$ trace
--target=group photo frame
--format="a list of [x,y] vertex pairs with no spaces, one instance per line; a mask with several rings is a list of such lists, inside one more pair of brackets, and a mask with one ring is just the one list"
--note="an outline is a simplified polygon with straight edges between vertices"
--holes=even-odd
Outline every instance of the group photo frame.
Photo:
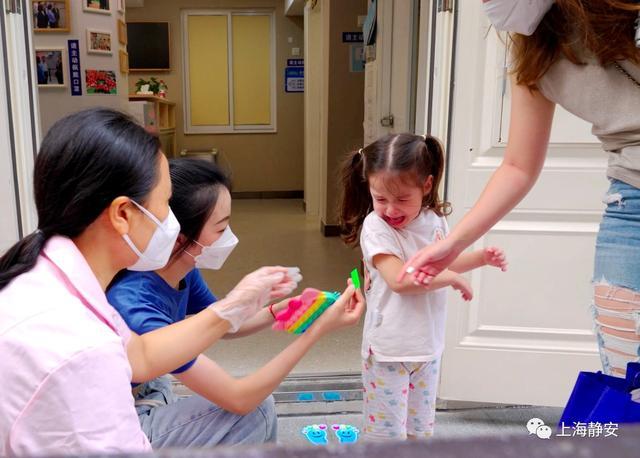
[[71,32],[70,0],[53,0],[49,1],[33,0],[31,2],[32,9],[33,29],[34,33],[67,33]]
[[34,50],[35,64],[38,88],[63,88],[67,86],[66,82],[67,74],[65,49],[56,47],[46,48],[39,47]]
[[109,31],[90,29],[86,29],[87,43],[87,53],[94,54],[100,54],[111,55],[113,47],[111,32]]

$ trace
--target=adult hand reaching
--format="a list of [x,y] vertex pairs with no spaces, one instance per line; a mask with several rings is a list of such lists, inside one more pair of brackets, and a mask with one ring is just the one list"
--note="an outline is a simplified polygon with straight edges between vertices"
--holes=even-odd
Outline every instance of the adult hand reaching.
[[398,282],[402,281],[406,275],[412,275],[414,279],[414,283],[428,285],[431,280],[449,266],[459,255],[460,251],[455,248],[454,244],[446,238],[435,243],[420,250],[409,259],[403,266],[400,273],[397,278]]

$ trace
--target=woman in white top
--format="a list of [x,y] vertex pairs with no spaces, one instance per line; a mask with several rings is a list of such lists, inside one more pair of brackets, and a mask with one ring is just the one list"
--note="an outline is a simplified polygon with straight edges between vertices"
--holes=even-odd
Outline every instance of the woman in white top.
[[556,103],[585,120],[593,123],[593,133],[601,140],[603,149],[609,156],[607,175],[612,184],[604,201],[607,205],[597,238],[594,274],[594,299],[593,308],[603,368],[606,373],[624,376],[627,362],[637,361],[640,353],[640,204],[640,64],[640,4],[635,0],[483,0],[489,19],[498,29],[511,32],[513,68],[510,132],[504,159],[473,208],[443,241],[424,248],[404,264],[400,278],[407,272],[418,282],[427,283],[454,260],[458,254],[485,233],[520,202],[535,183],[544,163]]

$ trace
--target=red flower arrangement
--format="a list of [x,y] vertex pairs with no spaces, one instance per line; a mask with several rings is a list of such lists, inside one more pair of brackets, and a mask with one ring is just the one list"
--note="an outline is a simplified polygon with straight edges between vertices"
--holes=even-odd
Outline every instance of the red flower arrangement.
[[115,72],[106,70],[86,70],[86,86],[88,94],[117,94],[117,84]]

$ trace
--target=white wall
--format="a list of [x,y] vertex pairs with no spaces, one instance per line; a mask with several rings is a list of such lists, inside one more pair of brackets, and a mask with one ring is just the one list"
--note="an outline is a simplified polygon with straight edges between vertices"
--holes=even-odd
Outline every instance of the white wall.
[[[126,49],[118,40],[118,19],[125,20],[124,14],[117,11],[118,0],[110,0],[110,15],[83,11],[82,6],[84,0],[70,0],[71,26],[70,33],[33,33],[33,41],[35,49],[52,47],[59,48],[64,48],[65,80],[68,84],[63,88],[39,88],[40,121],[43,135],[55,121],[68,114],[82,109],[94,106],[105,106],[123,110],[127,110],[128,94],[128,79],[126,74],[121,74],[119,67],[119,49]],[[85,73],[86,69],[105,70],[115,71],[118,87],[116,95],[97,94],[87,95],[85,80]],[[69,81],[68,40],[79,39],[82,88],[82,96],[72,96]],[[108,55],[87,53],[87,28],[111,32],[112,54]],[[34,61],[35,68],[35,57],[31,57]]]

